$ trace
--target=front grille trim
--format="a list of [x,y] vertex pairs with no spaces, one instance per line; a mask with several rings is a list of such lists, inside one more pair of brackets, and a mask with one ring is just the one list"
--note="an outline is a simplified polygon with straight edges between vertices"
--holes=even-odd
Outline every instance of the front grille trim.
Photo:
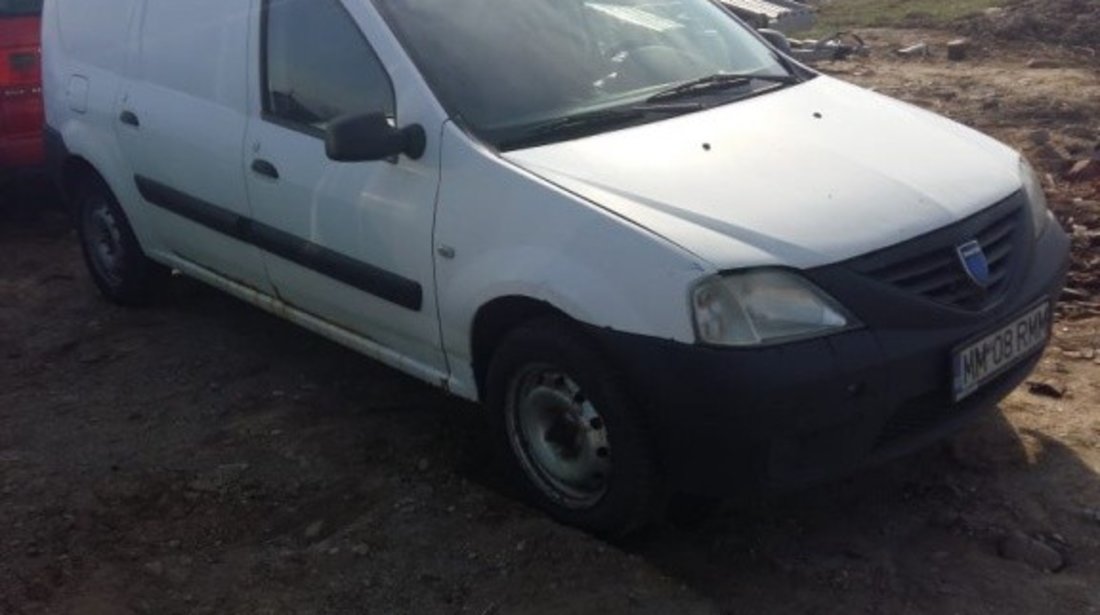
[[[1027,249],[1026,238],[1029,226],[1026,217],[1026,195],[1020,191],[958,223],[884,249],[853,259],[846,264],[849,269],[887,286],[942,306],[970,312],[984,311],[997,305],[1010,287]],[[990,282],[985,289],[973,283],[959,261],[956,246],[975,239],[982,246],[990,265]]]

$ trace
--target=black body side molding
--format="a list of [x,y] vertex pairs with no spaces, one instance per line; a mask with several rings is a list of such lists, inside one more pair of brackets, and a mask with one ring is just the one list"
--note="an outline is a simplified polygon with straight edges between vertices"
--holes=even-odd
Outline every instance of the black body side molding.
[[281,230],[245,217],[144,177],[136,176],[134,181],[145,201],[217,232],[257,247],[262,250],[409,310],[420,311],[423,305],[423,288],[418,282],[349,257]]

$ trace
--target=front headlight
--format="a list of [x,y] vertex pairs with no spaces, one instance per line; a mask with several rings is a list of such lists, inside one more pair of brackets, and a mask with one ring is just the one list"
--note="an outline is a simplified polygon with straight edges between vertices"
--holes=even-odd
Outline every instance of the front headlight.
[[1044,232],[1052,218],[1048,208],[1047,198],[1042,187],[1041,181],[1035,170],[1022,156],[1020,162],[1020,175],[1027,198],[1032,218],[1034,234],[1036,238]]
[[729,346],[751,346],[824,335],[855,326],[855,320],[834,300],[803,277],[785,270],[764,269],[711,277],[699,283],[692,292],[691,302],[697,337],[701,343]]

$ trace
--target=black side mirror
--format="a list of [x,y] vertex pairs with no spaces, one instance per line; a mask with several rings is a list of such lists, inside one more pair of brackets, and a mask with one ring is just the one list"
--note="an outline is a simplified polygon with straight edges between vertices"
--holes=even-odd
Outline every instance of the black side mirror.
[[371,113],[360,115],[348,115],[337,118],[330,123],[326,132],[326,154],[332,160],[340,162],[359,162],[385,160],[404,154],[413,160],[418,159],[424,154],[426,147],[426,133],[422,126],[415,124],[402,128],[395,128],[384,113]]
[[760,28],[756,31],[774,47],[782,53],[787,54],[791,54],[791,45],[789,40],[782,32],[772,29],[764,28]]

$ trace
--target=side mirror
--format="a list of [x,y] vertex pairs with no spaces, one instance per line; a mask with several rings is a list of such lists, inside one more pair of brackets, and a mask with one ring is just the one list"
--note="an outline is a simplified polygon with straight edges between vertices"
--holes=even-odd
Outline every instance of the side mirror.
[[402,128],[394,127],[384,113],[371,113],[360,115],[348,115],[337,118],[330,123],[326,132],[326,154],[332,160],[340,162],[360,162],[384,160],[403,154],[414,160],[420,158],[424,154],[426,147],[426,133],[422,126],[415,124]]
[[769,43],[779,51],[785,54],[791,54],[791,47],[789,39],[781,32],[773,29],[765,28],[760,28],[756,31]]

